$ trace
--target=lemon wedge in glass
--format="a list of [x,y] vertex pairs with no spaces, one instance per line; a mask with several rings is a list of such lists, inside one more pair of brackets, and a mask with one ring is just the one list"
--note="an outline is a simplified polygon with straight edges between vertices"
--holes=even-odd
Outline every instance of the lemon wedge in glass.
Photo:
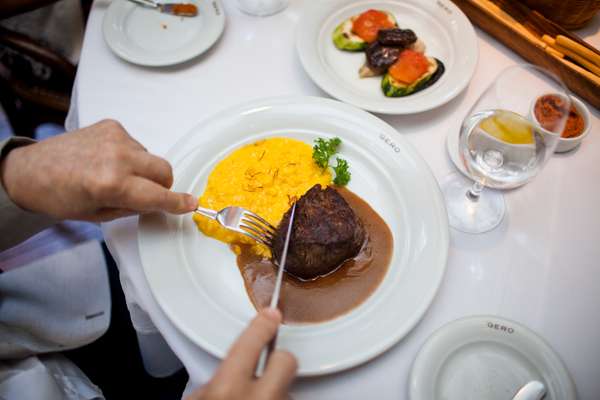
[[494,115],[484,119],[480,124],[480,128],[490,135],[506,143],[515,144],[534,144],[534,134],[530,122],[518,114],[507,111],[497,111]]

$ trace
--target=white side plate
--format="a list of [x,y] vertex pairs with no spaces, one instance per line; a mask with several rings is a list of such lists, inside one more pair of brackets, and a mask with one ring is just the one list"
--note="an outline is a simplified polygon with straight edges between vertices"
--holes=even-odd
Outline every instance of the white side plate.
[[[203,192],[208,175],[217,162],[234,149],[262,138],[277,136],[293,137],[311,144],[315,138],[338,136],[343,140],[341,155],[350,163],[352,179],[348,188],[367,201],[385,220],[393,233],[394,247],[389,271],[380,286],[364,303],[347,314],[325,323],[283,326],[279,333],[278,346],[291,351],[299,358],[299,375],[316,375],[337,371],[357,365],[383,352],[409,332],[423,316],[438,289],[444,274],[449,242],[446,212],[439,188],[429,168],[409,143],[391,127],[379,119],[359,109],[331,100],[306,97],[293,97],[257,101],[224,111],[201,123],[174,146],[166,156],[174,167],[174,190],[188,192],[198,196]],[[178,216],[157,214],[141,216],[139,228],[139,248],[144,271],[153,294],[169,318],[186,336],[212,354],[221,358],[256,312],[250,302],[233,254],[225,244],[208,237],[198,231],[190,215]]]
[[[313,81],[331,96],[370,111],[387,114],[411,114],[435,108],[451,100],[465,88],[473,76],[478,58],[478,44],[475,32],[471,24],[464,14],[449,0],[336,0],[334,1],[314,1],[309,3],[297,26],[296,39],[297,50],[304,68]],[[409,96],[398,98],[385,97],[381,89],[381,77],[359,78],[358,71],[365,60],[364,52],[353,53],[337,50],[332,41],[332,33],[338,24],[350,17],[361,13],[369,9],[385,10],[394,14],[400,28],[413,30],[426,45],[426,54],[439,59],[444,63],[446,70],[438,82],[426,89]]]
[[164,66],[184,62],[203,53],[215,43],[220,36],[225,26],[225,18],[223,8],[218,0],[188,0],[198,7],[198,15],[194,17],[180,17],[162,13],[154,9],[141,6],[126,0],[114,0],[110,5],[104,17],[103,24],[103,31],[105,40],[108,45],[117,55],[130,62],[146,66]]
[[430,400],[435,399],[458,400],[510,400],[520,387],[533,379],[542,382],[547,390],[546,400],[576,400],[574,386],[569,374],[561,360],[545,341],[529,329],[515,322],[493,316],[477,316],[457,320],[446,325],[432,335],[419,352],[413,366],[409,382],[411,400]]

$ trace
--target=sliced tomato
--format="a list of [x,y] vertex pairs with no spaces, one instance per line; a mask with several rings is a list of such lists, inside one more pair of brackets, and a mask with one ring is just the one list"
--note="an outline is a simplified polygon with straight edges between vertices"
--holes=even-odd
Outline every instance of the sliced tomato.
[[360,37],[367,42],[370,43],[374,42],[377,38],[378,31],[381,29],[386,29],[393,28],[395,25],[389,18],[387,13],[377,10],[371,9],[359,15],[359,16],[353,23],[352,32]]
[[414,82],[428,71],[429,65],[427,58],[421,53],[406,48],[400,55],[397,61],[390,67],[388,71],[392,77],[392,78],[405,84],[410,84]]

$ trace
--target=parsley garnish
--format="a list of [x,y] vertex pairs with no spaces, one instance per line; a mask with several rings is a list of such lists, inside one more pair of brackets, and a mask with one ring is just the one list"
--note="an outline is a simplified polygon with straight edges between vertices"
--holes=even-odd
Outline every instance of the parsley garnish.
[[320,138],[317,138],[313,147],[313,158],[317,165],[324,169],[326,169],[329,165],[329,158],[337,152],[337,148],[341,143],[341,139],[336,137],[328,140]]
[[[330,157],[337,153],[337,149],[341,143],[341,139],[336,137],[328,140],[321,138],[317,138],[313,147],[313,158],[316,164],[323,169],[330,167],[329,162]],[[340,186],[345,186],[350,181],[351,175],[347,161],[336,156],[337,164],[335,167],[331,166],[335,173],[334,184]]]
[[335,185],[340,186],[344,186],[350,181],[351,175],[349,170],[349,166],[346,160],[340,158],[336,158],[337,164],[333,169],[336,175],[333,181]]

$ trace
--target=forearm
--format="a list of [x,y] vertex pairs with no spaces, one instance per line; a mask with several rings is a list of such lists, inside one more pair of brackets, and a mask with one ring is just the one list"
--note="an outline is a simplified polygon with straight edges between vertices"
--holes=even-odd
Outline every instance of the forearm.
[[56,2],[58,0],[0,0],[0,19],[8,18],[13,16],[39,8],[52,3]]
[[[55,220],[51,218],[24,210],[15,204],[6,191],[2,179],[3,173],[5,169],[7,156],[13,148],[27,144],[30,140],[23,138],[13,138],[12,140],[0,141],[0,251],[14,246],[53,224]],[[24,186],[28,183],[23,182]]]

